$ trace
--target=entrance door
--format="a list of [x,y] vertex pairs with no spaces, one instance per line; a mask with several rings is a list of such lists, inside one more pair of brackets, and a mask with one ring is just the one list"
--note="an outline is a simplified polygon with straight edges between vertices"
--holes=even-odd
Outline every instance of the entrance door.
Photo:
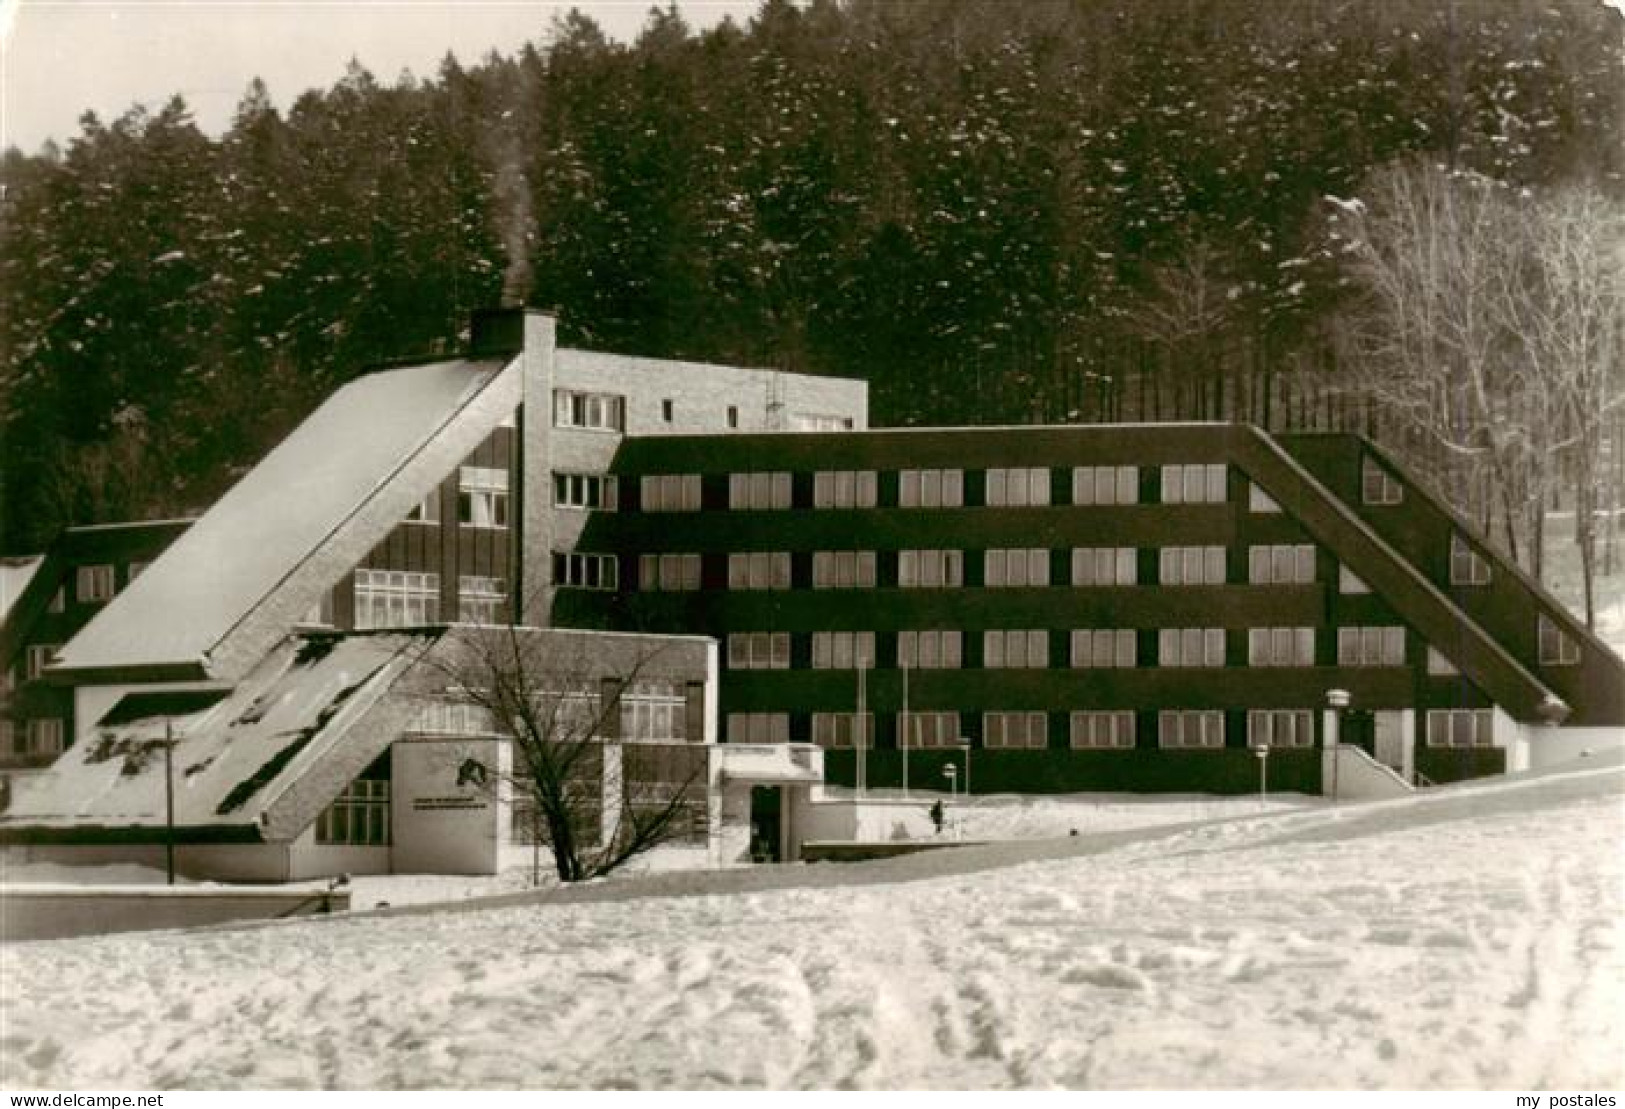
[[1406,772],[1405,760],[1407,736],[1403,727],[1403,713],[1399,711],[1380,711],[1373,712],[1374,758],[1404,776]]
[[751,857],[754,862],[778,862],[782,860],[781,818],[782,814],[782,788],[775,786],[752,787],[750,816],[751,830]]
[[1368,710],[1351,709],[1344,713],[1342,719],[1342,733],[1339,738],[1340,743],[1361,748],[1367,753],[1376,758],[1375,743],[1375,725],[1374,714]]

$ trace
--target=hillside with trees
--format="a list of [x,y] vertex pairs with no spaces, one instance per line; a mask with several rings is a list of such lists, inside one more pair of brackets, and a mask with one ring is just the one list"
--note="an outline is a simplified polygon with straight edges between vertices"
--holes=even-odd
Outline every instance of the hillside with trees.
[[695,34],[674,10],[653,10],[637,42],[620,45],[575,13],[511,53],[384,82],[356,62],[339,82],[279,108],[256,81],[219,139],[200,133],[182,100],[106,122],[88,114],[66,146],[0,160],[0,551],[38,550],[61,525],[199,510],[335,386],[377,361],[456,348],[470,310],[502,301],[557,308],[566,344],[860,377],[870,381],[877,424],[1246,419],[1274,429],[1345,427],[1371,432],[1426,470],[1534,572],[1545,505],[1581,503],[1576,531],[1592,562],[1613,549],[1591,512],[1619,505],[1625,404],[1620,358],[1625,20],[1595,0],[1308,0],[1286,7],[1247,0],[765,1],[753,21]]

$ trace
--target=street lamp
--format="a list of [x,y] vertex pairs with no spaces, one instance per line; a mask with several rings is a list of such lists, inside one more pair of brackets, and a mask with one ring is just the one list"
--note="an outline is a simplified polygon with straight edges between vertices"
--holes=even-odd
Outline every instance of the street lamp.
[[950,798],[951,804],[957,804],[957,782],[958,772],[957,767],[951,764],[945,764],[942,768],[942,775],[948,779],[950,784]]
[[1268,743],[1262,743],[1255,747],[1254,752],[1259,761],[1260,775],[1260,799],[1262,808],[1267,808],[1267,760],[1270,753],[1270,749]]
[[967,803],[971,790],[971,778],[970,761],[971,745],[969,741],[962,738],[956,746],[963,753],[964,761],[964,787]]
[[1339,746],[1341,741],[1342,715],[1351,703],[1351,694],[1346,690],[1338,688],[1326,691],[1326,699],[1330,710],[1327,744],[1332,759],[1331,794],[1334,805],[1338,800],[1338,771],[1340,760]]

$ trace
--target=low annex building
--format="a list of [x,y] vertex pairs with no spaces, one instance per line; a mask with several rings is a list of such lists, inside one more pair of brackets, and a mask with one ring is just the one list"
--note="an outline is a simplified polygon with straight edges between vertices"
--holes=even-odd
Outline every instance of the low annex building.
[[[477,316],[468,355],[373,371],[339,390],[195,523],[173,527],[166,548],[14,684],[13,700],[54,698],[68,751],[44,771],[14,779],[0,840],[36,852],[151,852],[166,831],[159,753],[168,741],[186,861],[197,873],[262,879],[372,870],[490,871],[528,847],[507,780],[505,743],[477,722],[434,660],[481,629],[517,627],[553,652],[563,685],[620,705],[603,737],[619,766],[657,792],[680,767],[704,766],[693,840],[711,862],[794,857],[824,780],[899,785],[913,756],[917,785],[949,764],[977,791],[1236,791],[1255,788],[1260,748],[1279,788],[1371,794],[1542,765],[1625,737],[1625,664],[1378,447],[1353,435],[1274,436],[1241,424],[870,429],[863,382],[558,349],[550,316],[507,310]],[[17,605],[0,643],[22,645],[39,605]]]

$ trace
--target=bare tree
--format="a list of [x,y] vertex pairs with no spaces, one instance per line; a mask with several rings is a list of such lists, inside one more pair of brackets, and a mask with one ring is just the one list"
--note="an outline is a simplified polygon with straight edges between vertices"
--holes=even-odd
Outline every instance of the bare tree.
[[623,743],[623,717],[636,718],[634,695],[657,652],[644,649],[616,672],[606,673],[604,661],[585,646],[573,651],[547,632],[506,625],[460,629],[448,652],[433,664],[447,680],[446,695],[473,706],[483,716],[482,727],[512,744],[512,771],[501,779],[515,794],[516,823],[551,852],[559,880],[571,883],[605,875],[659,845],[689,837],[705,827],[707,750],[697,742]]

